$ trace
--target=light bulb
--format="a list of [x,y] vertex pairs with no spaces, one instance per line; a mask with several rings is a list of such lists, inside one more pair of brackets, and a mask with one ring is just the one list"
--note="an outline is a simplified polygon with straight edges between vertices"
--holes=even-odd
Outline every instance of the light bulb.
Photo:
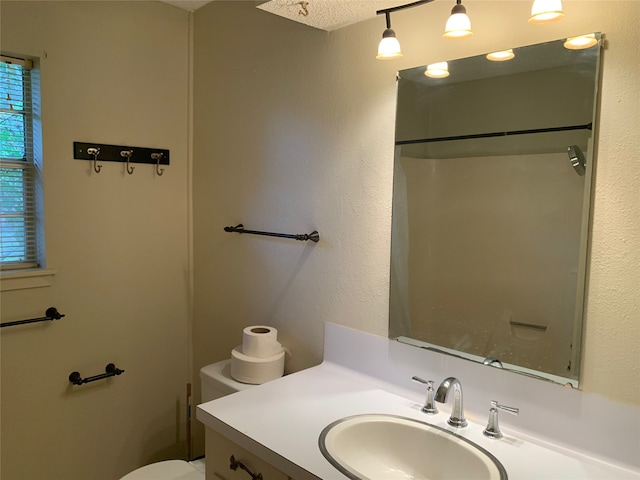
[[443,38],[452,39],[468,37],[474,34],[471,30],[471,23],[466,11],[465,7],[461,4],[461,0],[458,0],[458,3],[452,8],[451,15],[448,20],[445,27],[445,33],[443,34]]
[[397,39],[393,30],[388,28],[383,32],[383,37],[380,42],[378,48],[378,52],[376,58],[382,60],[386,60],[399,58],[403,56],[400,46],[399,42]]
[[493,61],[506,61],[515,58],[515,55],[512,49],[508,49],[508,50],[493,52],[486,55],[486,59]]
[[433,78],[445,78],[449,76],[448,66],[448,62],[437,62],[439,63],[429,64],[427,67],[426,71],[424,72],[425,76]]
[[531,12],[531,16],[528,21],[533,24],[539,24],[548,23],[562,19],[564,16],[561,0],[535,0],[532,6]]
[[598,42],[595,36],[596,35],[592,33],[590,34],[574,37],[568,37],[564,44],[564,47],[571,50],[577,50],[589,48],[597,44]]

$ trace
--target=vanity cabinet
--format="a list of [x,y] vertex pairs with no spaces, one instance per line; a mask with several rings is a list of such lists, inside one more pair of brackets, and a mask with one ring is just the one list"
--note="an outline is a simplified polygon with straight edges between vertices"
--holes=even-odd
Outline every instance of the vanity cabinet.
[[206,476],[206,480],[252,480],[251,474],[239,467],[235,470],[230,469],[230,457],[233,456],[236,461],[240,462],[250,470],[254,475],[262,474],[262,480],[293,480],[292,478],[277,469],[268,463],[209,428],[207,428],[205,440]]

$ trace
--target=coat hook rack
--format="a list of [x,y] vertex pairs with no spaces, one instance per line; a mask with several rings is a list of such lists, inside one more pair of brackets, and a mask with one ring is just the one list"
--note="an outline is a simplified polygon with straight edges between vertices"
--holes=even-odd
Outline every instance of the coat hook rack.
[[245,233],[283,238],[289,238],[301,241],[306,241],[310,240],[316,243],[320,240],[318,231],[314,231],[309,234],[288,234],[249,230],[244,228],[243,224],[240,224],[234,227],[230,226],[224,227],[225,232]]
[[79,372],[75,371],[69,375],[69,380],[72,384],[76,385],[80,385],[122,374],[125,371],[116,367],[113,363],[108,363],[105,368],[105,373],[85,378],[82,378]]
[[82,142],[73,142],[74,152],[74,159],[79,160],[89,160],[93,162],[94,172],[99,173],[103,165],[97,165],[98,155],[101,162],[117,162],[126,163],[126,170],[131,175],[136,167],[130,164],[148,164],[155,165],[157,175],[161,175],[165,171],[159,165],[170,165],[170,151],[165,149],[113,145]]
[[0,327],[5,327],[25,324],[57,320],[63,318],[65,315],[58,312],[55,307],[49,307],[45,313],[45,317],[36,318],[16,321],[1,323]]

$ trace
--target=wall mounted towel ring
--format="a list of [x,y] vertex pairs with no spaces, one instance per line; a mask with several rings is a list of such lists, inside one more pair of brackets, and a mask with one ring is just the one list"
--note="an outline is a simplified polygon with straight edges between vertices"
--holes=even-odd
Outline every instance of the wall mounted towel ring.
[[159,168],[161,158],[163,157],[163,153],[151,153],[151,158],[157,161],[156,166],[156,172],[158,176],[162,175],[165,169]]
[[94,170],[96,173],[100,173],[102,166],[103,165],[97,165],[97,158],[100,152],[100,148],[87,148],[87,153],[92,156],[93,156],[93,164]]
[[133,153],[133,150],[124,150],[120,152],[120,156],[127,158],[126,169],[128,173],[128,174],[132,174],[135,168],[134,166],[129,166],[130,159]]

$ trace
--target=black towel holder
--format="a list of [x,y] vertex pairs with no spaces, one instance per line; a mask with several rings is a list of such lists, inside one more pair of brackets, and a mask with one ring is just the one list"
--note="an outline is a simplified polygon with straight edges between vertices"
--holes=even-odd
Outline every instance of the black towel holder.
[[5,327],[26,324],[40,322],[58,320],[65,316],[64,314],[60,314],[55,307],[49,307],[45,313],[45,317],[36,318],[2,323],[0,327]]
[[119,375],[125,372],[123,370],[118,368],[112,363],[108,363],[105,368],[105,373],[89,377],[83,379],[78,371],[73,371],[69,376],[69,380],[72,384],[76,385],[80,385],[107,378]]
[[302,241],[306,241],[310,240],[316,243],[320,240],[318,231],[314,231],[309,234],[288,234],[249,230],[244,228],[243,224],[239,224],[235,227],[231,226],[224,227],[224,231],[229,232],[253,234],[260,235],[277,237],[282,238],[288,238],[297,240]]

